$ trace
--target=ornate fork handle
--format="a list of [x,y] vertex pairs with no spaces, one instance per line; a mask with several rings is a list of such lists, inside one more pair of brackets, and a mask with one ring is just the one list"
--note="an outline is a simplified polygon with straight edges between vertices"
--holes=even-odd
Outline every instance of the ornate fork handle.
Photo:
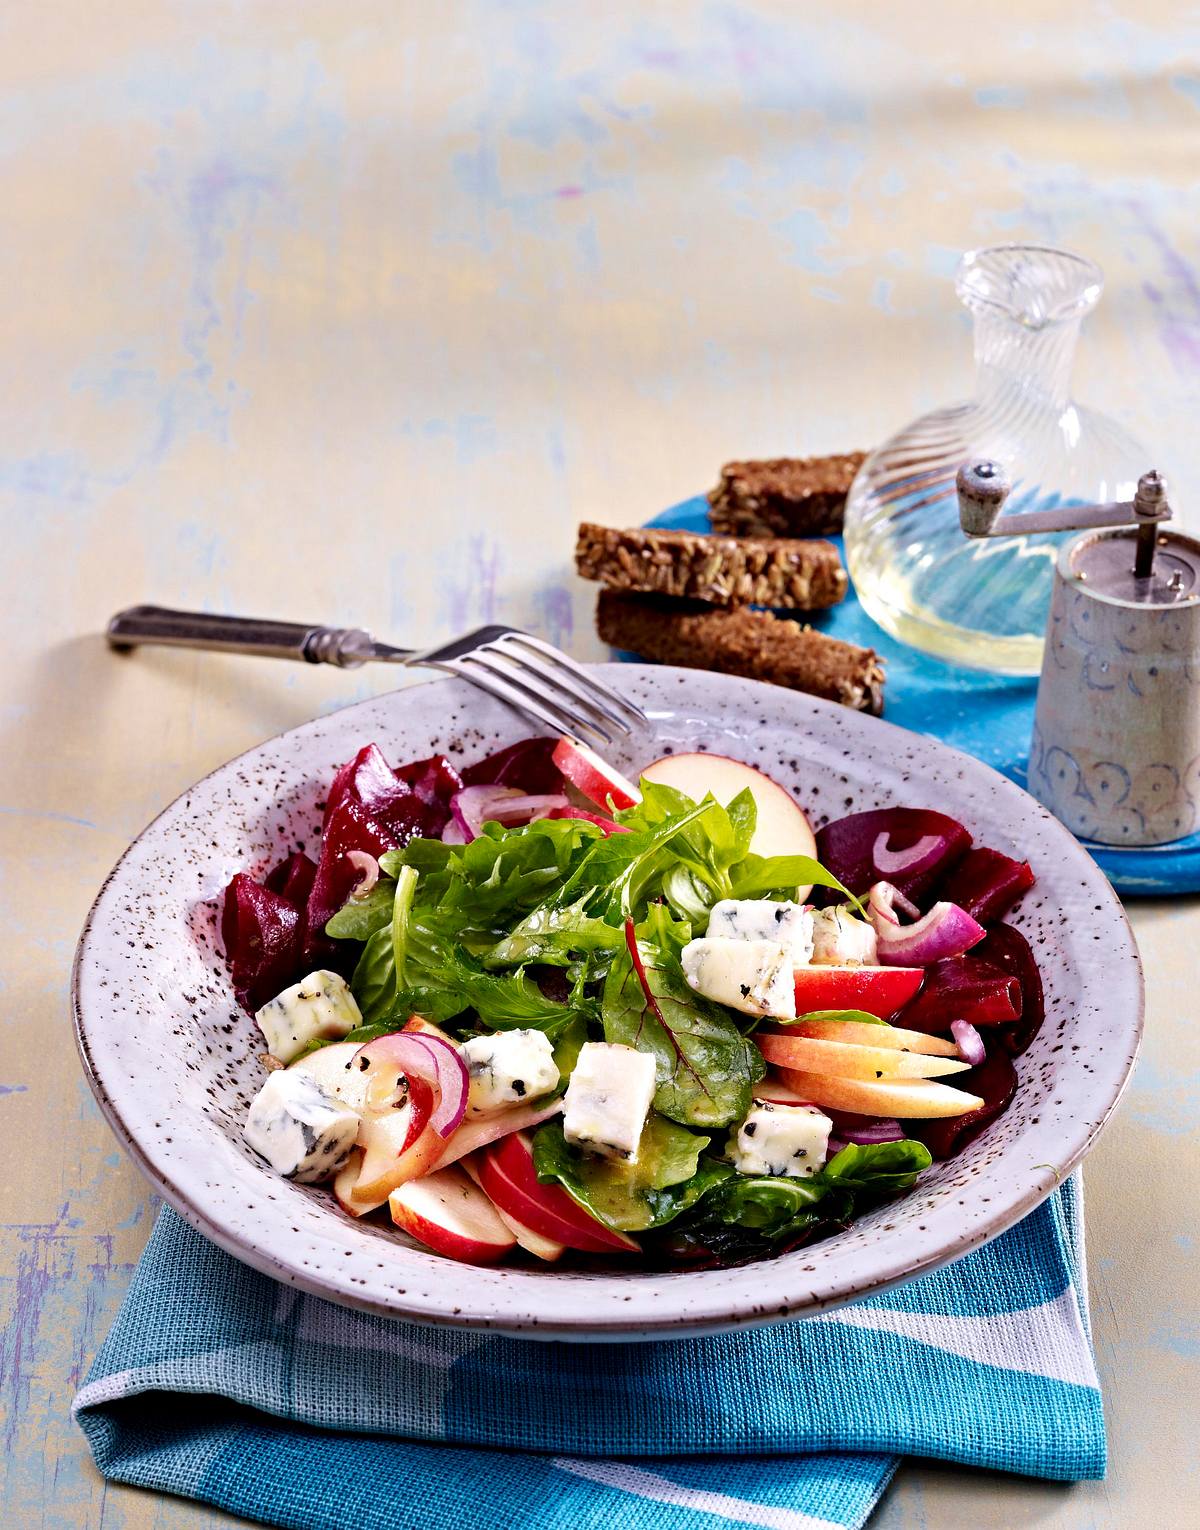
[[242,653],[355,668],[375,658],[402,657],[398,650],[382,651],[367,631],[356,628],[334,628],[321,625],[173,610],[144,604],[121,611],[108,624],[107,635],[110,645],[120,649],[149,644]]

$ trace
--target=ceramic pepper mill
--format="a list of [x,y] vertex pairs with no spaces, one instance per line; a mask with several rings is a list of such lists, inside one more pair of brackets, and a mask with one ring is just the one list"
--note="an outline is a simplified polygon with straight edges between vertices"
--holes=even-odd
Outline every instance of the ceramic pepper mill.
[[1141,477],[1133,500],[1022,513],[1002,513],[1011,484],[998,462],[982,460],[963,465],[957,476],[960,524],[972,539],[1088,528],[1058,553],[1031,748],[1028,789],[1077,835],[1108,845],[1145,846],[1168,843],[1200,829],[1200,541],[1161,527],[1172,515],[1163,479],[1154,470]]

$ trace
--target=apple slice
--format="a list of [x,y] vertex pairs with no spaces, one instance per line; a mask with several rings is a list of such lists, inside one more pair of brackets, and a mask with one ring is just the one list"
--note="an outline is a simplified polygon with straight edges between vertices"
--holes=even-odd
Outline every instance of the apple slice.
[[760,1051],[768,1063],[778,1067],[851,1079],[906,1078],[931,1078],[965,1071],[969,1065],[963,1061],[914,1053],[897,1048],[878,1047],[798,1036],[763,1034],[757,1038]]
[[[556,1262],[566,1251],[565,1245],[542,1235],[528,1227],[493,1203],[498,1216],[515,1237],[518,1245],[527,1252],[546,1262]],[[479,1186],[479,1174],[475,1165],[469,1158],[462,1161],[461,1166],[465,1173]]]
[[452,1036],[434,1023],[418,1015],[412,1015],[401,1030],[406,1033],[415,1033],[433,1036],[451,1046],[456,1048],[460,1045]]
[[[806,816],[790,793],[758,769],[729,757],[707,753],[685,753],[664,756],[641,771],[644,777],[675,788],[698,802],[709,793],[724,806],[745,789],[750,789],[757,807],[757,824],[750,846],[751,853],[762,856],[803,855],[816,858],[816,841]],[[802,889],[802,898],[812,889]]]
[[365,1070],[351,1065],[360,1048],[358,1044],[350,1042],[339,1042],[318,1049],[291,1064],[289,1071],[308,1077],[352,1109],[362,1111],[366,1106],[366,1095],[369,1073]]
[[985,1102],[976,1096],[930,1080],[905,1079],[864,1081],[793,1070],[782,1070],[783,1082],[813,1104],[848,1113],[902,1119],[929,1119],[963,1115],[982,1106]]
[[393,1222],[425,1245],[460,1262],[483,1265],[499,1262],[518,1242],[487,1197],[459,1167],[451,1167],[405,1183],[388,1194],[388,1205]]
[[548,1103],[516,1106],[492,1116],[465,1120],[445,1142],[445,1150],[434,1166],[440,1169],[511,1133],[529,1129],[561,1112],[564,1104],[561,1097]]
[[958,1045],[952,1041],[925,1033],[888,1025],[872,1025],[865,1022],[805,1019],[789,1026],[782,1034],[802,1036],[825,1040],[893,1048],[924,1055],[958,1059],[960,1055]]
[[384,1204],[386,1196],[374,1201],[356,1201],[353,1196],[353,1189],[361,1174],[363,1154],[361,1149],[355,1148],[332,1182],[332,1190],[341,1209],[356,1219],[369,1214]]
[[539,1183],[533,1168],[530,1138],[524,1133],[515,1133],[482,1152],[475,1161],[481,1184],[497,1207],[543,1236],[580,1251],[602,1253],[640,1251],[637,1242],[623,1234],[606,1228],[588,1213],[560,1186]]
[[566,780],[591,802],[608,812],[631,807],[641,800],[638,788],[585,744],[564,736],[559,741],[552,754],[552,761]]
[[795,995],[797,1015],[823,1010],[856,1009],[884,1018],[896,1012],[916,994],[925,975],[922,968],[875,966],[853,967],[815,966],[797,968],[795,972]]
[[357,1143],[363,1150],[363,1162],[359,1178],[350,1192],[354,1201],[379,1202],[401,1184],[426,1174],[433,1168],[445,1149],[445,1140],[428,1124],[433,1104],[433,1090],[421,1080],[412,1079],[408,1096],[403,1106],[379,1112],[363,1113]]

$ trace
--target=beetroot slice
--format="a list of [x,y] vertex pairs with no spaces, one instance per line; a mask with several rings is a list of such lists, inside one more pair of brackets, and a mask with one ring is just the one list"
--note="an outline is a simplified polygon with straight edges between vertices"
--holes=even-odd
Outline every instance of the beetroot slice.
[[302,910],[307,903],[317,871],[317,865],[303,852],[295,852],[272,869],[265,879],[265,886],[271,891],[277,893],[298,910]]
[[938,890],[938,896],[962,907],[981,924],[988,925],[1001,918],[1023,893],[1034,884],[1035,877],[1028,862],[1019,862],[1001,852],[984,847],[970,849],[950,872]]
[[[453,796],[464,787],[462,777],[448,759],[443,755],[436,755],[427,759],[400,766],[395,771],[397,778],[409,785],[418,799],[428,807],[443,810],[448,821],[450,814],[450,802]],[[435,832],[440,833],[444,823]]]
[[529,795],[542,795],[561,792],[563,783],[562,774],[552,762],[552,753],[560,740],[552,737],[539,737],[522,740],[497,752],[462,771],[464,785],[503,785],[516,788]]
[[398,836],[384,824],[376,819],[353,796],[345,796],[327,820],[322,837],[321,856],[307,906],[308,927],[316,934],[322,935],[329,920],[342,908],[360,875],[358,869],[346,859],[346,851],[359,850],[377,857],[400,844]]
[[993,1026],[1016,1021],[1022,1015],[1023,991],[1019,978],[1000,965],[984,960],[977,954],[985,949],[986,939],[971,954],[943,959],[928,968],[922,989],[896,1019],[896,1025],[929,1034],[948,1033],[953,1020],[965,1020],[975,1026]]
[[[967,852],[972,837],[960,822],[932,810],[899,807],[854,814],[824,826],[817,834],[817,855],[823,866],[858,896],[866,893],[874,882],[888,880],[914,901]],[[873,856],[880,834],[887,834],[886,848],[893,853],[912,847],[926,835],[942,841],[934,858],[917,872],[883,871],[877,867]]]
[[277,892],[259,884],[242,872],[230,881],[224,897],[221,931],[235,993],[240,1004],[252,1013],[293,982],[301,954],[303,914]]
[[1009,1106],[1016,1089],[1017,1076],[1012,1060],[1004,1050],[996,1050],[977,1068],[955,1075],[953,1086],[981,1097],[985,1103],[975,1110],[958,1117],[908,1123],[909,1134],[924,1142],[935,1159],[943,1160],[957,1155]]
[[1002,923],[993,926],[975,951],[981,959],[1003,970],[1018,981],[1022,995],[1022,1006],[1019,1019],[998,1033],[1000,1042],[1012,1056],[1019,1056],[1027,1049],[1042,1027],[1046,1015],[1043,985],[1032,950],[1024,936],[1013,926]]

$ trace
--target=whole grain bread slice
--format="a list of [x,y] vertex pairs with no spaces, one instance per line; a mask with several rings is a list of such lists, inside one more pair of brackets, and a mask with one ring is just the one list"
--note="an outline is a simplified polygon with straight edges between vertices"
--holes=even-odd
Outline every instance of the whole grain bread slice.
[[859,647],[764,611],[715,609],[704,604],[628,594],[606,589],[599,593],[596,628],[602,641],[659,662],[721,672],[775,683],[878,715],[882,712],[884,676],[882,661],[872,649]]
[[708,494],[710,523],[716,533],[736,536],[797,537],[841,530],[846,495],[867,454],[856,452],[822,456],[739,461],[727,463],[721,470],[719,484]]
[[585,522],[579,526],[575,566],[582,577],[602,582],[611,589],[699,600],[711,605],[732,606],[759,604],[778,608],[812,610],[830,606],[843,600],[849,584],[835,547],[831,542],[775,539],[744,540],[665,529],[616,529]]

